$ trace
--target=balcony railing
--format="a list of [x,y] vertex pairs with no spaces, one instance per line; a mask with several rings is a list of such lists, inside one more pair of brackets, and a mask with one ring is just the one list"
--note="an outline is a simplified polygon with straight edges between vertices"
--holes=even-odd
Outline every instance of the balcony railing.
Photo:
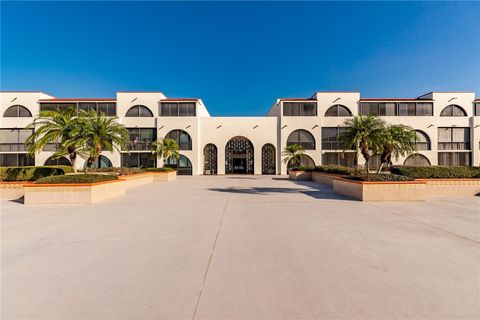
[[416,142],[416,150],[429,150],[431,149],[430,144],[429,142]]
[[337,141],[323,141],[322,144],[322,149],[325,150],[353,150],[355,149],[354,146],[349,147],[351,148],[346,148],[344,147],[344,143]]
[[0,143],[0,151],[8,152],[11,151],[27,151],[29,146],[23,143]]
[[301,146],[306,150],[315,150],[315,143],[313,142],[292,142],[294,141],[290,142],[286,145],[292,145],[296,144]]
[[438,145],[438,150],[470,150],[470,142],[439,142]]
[[150,142],[135,142],[133,143],[128,145],[128,150],[133,151],[151,151],[152,149],[152,143]]

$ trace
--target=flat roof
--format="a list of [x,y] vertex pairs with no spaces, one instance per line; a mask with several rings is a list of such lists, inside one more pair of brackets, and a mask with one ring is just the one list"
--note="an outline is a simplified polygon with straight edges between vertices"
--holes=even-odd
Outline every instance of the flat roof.
[[40,102],[75,102],[80,101],[78,102],[87,101],[116,101],[116,99],[114,98],[55,98],[51,99],[39,99]]

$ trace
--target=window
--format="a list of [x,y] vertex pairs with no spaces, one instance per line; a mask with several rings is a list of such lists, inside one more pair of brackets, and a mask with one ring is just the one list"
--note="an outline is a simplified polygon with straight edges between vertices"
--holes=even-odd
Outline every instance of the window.
[[360,113],[364,115],[391,116],[433,116],[433,103],[429,102],[384,102],[362,102],[360,108]]
[[33,134],[33,129],[0,129],[0,151],[27,151],[28,146],[25,143],[28,137]]
[[[97,159],[90,167],[93,168],[107,168],[112,167],[112,163],[111,162],[106,156],[100,155]],[[85,161],[84,167],[87,167],[87,161]]]
[[35,159],[29,155],[27,154],[18,154],[10,153],[8,154],[0,154],[0,166],[34,166],[35,164]]
[[55,111],[66,110],[69,108],[76,108],[76,104],[74,103],[40,103],[40,111]]
[[449,105],[442,110],[440,116],[443,117],[458,117],[467,116],[467,115],[464,109],[457,105]]
[[470,128],[445,127],[438,127],[438,150],[470,150]]
[[154,116],[150,109],[145,106],[141,105],[138,105],[131,107],[127,112],[125,116],[128,117],[152,117]]
[[196,104],[195,102],[172,102],[174,103],[168,102],[162,102],[160,108],[160,116],[195,116],[196,112],[195,108]]
[[128,167],[133,168],[131,167],[146,168],[152,168],[156,167],[156,157],[150,153],[129,153],[131,154],[122,153],[121,158],[121,166],[124,167]]
[[[329,150],[342,150],[344,149],[344,145],[339,141],[339,135],[348,130],[347,128],[335,127],[323,127],[322,130],[322,149]],[[347,149],[353,150],[353,146]]]
[[308,168],[315,167],[315,163],[313,159],[310,157],[306,155],[302,155],[301,160],[300,158],[300,163],[296,164],[298,163],[293,164],[291,160],[287,163],[287,170],[300,167]]
[[182,130],[172,130],[164,137],[167,139],[172,139],[176,141],[179,147],[179,150],[192,150],[192,141],[190,136],[186,131]]
[[152,142],[156,140],[156,128],[128,128],[129,133],[129,137],[131,142],[128,147],[130,151],[150,151],[152,148]]
[[345,117],[352,116],[352,114],[348,108],[342,105],[334,105],[327,110],[325,114],[325,117]]
[[476,102],[475,105],[475,116],[480,116],[480,102]]
[[316,102],[284,102],[283,105],[283,116],[316,116],[317,114],[317,106]]
[[418,130],[416,130],[416,139],[415,141],[417,150],[431,150],[431,145],[430,140],[427,134],[422,131]]
[[357,165],[357,160],[354,152],[327,152],[322,155],[322,165],[339,165],[352,167]]
[[3,117],[32,117],[32,115],[30,111],[25,107],[20,105],[13,105],[6,109],[3,115]]
[[312,134],[306,130],[300,129],[292,132],[288,137],[287,142],[287,146],[295,144],[302,146],[305,150],[315,150],[315,140]]
[[438,165],[459,166],[470,166],[471,164],[470,157],[471,159],[471,153],[469,152],[439,152],[438,155]]
[[420,154],[412,154],[406,158],[403,164],[403,165],[408,166],[429,166],[431,165],[429,160],[424,155]]
[[71,164],[70,160],[65,157],[61,157],[56,159],[52,159],[52,157],[50,157],[45,161],[44,165],[47,166],[54,166],[58,165],[71,166]]
[[189,159],[183,155],[180,155],[179,159],[176,159],[173,157],[168,158],[166,162],[165,161],[165,166],[173,168],[177,170],[177,175],[192,175],[192,165]]
[[100,114],[103,114],[107,116],[116,116],[116,102],[108,102],[104,103],[96,102],[80,102],[78,103],[40,103],[40,111],[59,111],[66,110],[69,108],[75,108],[78,114],[81,111],[95,111]]

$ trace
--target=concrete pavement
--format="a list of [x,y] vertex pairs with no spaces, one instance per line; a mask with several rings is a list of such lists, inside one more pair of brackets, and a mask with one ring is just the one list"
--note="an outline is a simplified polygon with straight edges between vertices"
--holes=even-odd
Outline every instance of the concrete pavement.
[[437,198],[424,202],[402,203],[362,203],[332,194],[331,189],[308,182],[292,182],[282,177],[218,176],[214,177],[181,177],[175,182],[155,183],[129,190],[126,196],[95,205],[27,206],[13,202],[1,202],[2,260],[2,319],[328,319],[480,319],[479,300],[480,258],[479,247],[479,198]]

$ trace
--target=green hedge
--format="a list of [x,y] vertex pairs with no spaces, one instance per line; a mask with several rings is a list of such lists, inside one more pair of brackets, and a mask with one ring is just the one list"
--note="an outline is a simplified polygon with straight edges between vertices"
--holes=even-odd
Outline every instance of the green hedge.
[[314,172],[318,172],[334,174],[338,174],[349,175],[353,174],[358,173],[358,170],[354,168],[338,165],[324,165],[322,166],[316,166],[313,170]]
[[117,180],[119,178],[115,175],[111,175],[91,174],[79,174],[75,175],[71,175],[55,176],[46,177],[39,179],[34,183],[39,184],[74,184],[89,183],[93,183],[105,181]]
[[65,171],[62,166],[45,166],[41,167],[27,166],[21,167],[0,167],[0,181],[34,181],[44,177],[53,176],[57,176],[64,175]]
[[414,178],[421,179],[437,179],[460,178],[480,178],[480,167],[454,166],[432,166],[424,167],[402,166],[395,166],[390,169],[391,173]]
[[92,168],[88,169],[89,174],[90,173],[94,173],[98,172],[105,173],[105,172],[110,173],[115,173],[121,176],[136,174],[146,172],[142,169],[138,168],[134,167],[135,168],[121,167],[110,167],[108,168]]
[[363,173],[364,174],[357,174],[344,177],[351,180],[360,181],[380,182],[387,181],[412,181],[416,179],[410,177],[393,174],[381,174],[371,173],[367,175]]
[[168,167],[162,167],[158,168],[145,168],[144,171],[149,172],[166,172],[175,171],[175,169]]

